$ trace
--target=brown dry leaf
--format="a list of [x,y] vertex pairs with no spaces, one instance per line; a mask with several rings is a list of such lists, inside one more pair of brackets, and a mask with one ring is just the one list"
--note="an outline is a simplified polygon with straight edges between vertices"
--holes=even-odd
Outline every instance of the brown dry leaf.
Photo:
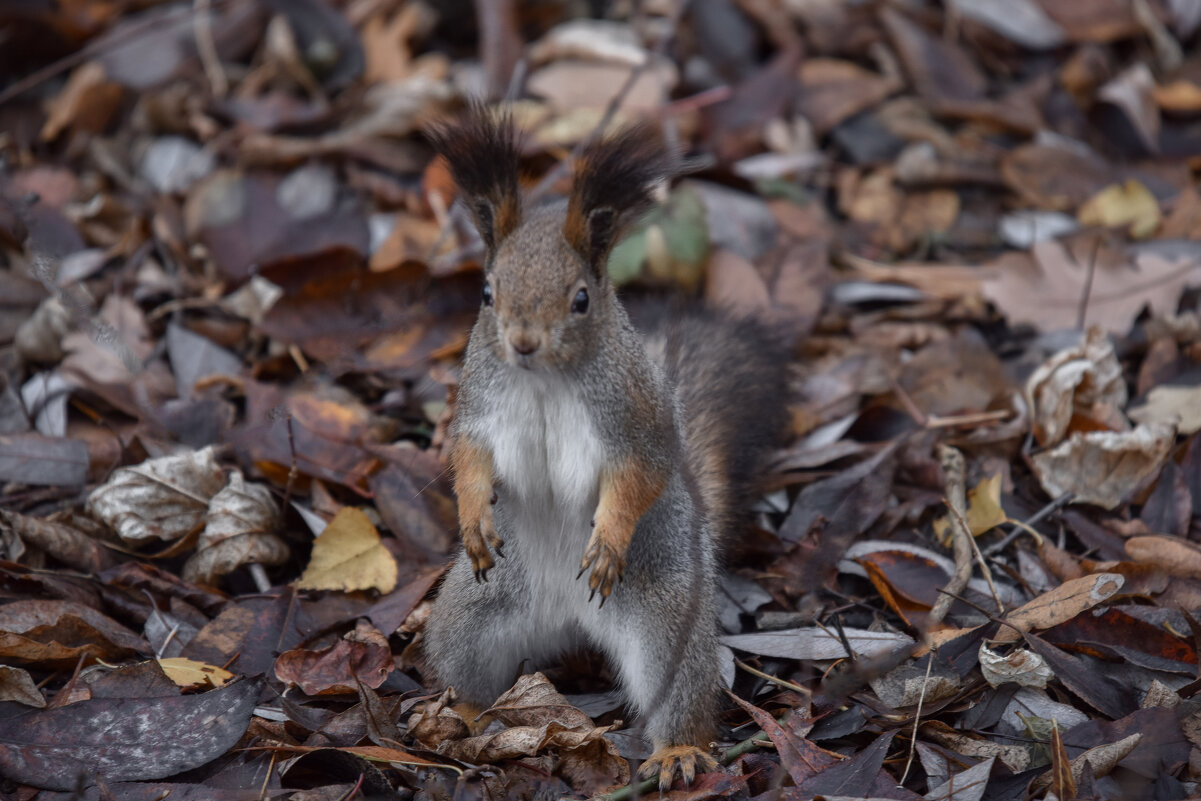
[[1036,629],[1046,629],[1067,621],[1079,614],[1104,602],[1120,590],[1126,580],[1120,574],[1102,573],[1071,580],[1033,599],[1026,604],[1011,611],[1005,618],[1008,624],[999,629],[994,641],[1002,643],[1019,640],[1018,631],[1027,632]]
[[1113,166],[1091,151],[1052,145],[1030,144],[1009,151],[1001,160],[1001,174],[1007,186],[1019,194],[1025,204],[1048,210],[1072,210],[1115,180]]
[[44,708],[46,704],[45,698],[35,684],[28,672],[21,668],[0,665],[0,701],[12,701],[38,708]]
[[355,628],[333,645],[321,650],[293,649],[280,654],[275,664],[275,676],[287,685],[295,685],[308,695],[354,694],[359,683],[374,689],[382,685],[394,668],[394,662],[386,637],[367,621],[360,619]]
[[1129,418],[1139,423],[1174,425],[1181,435],[1191,435],[1201,430],[1201,385],[1186,385],[1162,384],[1152,388],[1143,402],[1128,411]]
[[248,484],[239,470],[233,470],[227,483],[209,502],[204,530],[200,536],[196,551],[184,566],[182,575],[186,581],[208,584],[246,564],[279,565],[290,557],[290,548],[274,533],[280,523],[276,503],[270,491],[263,484]]
[[973,59],[958,45],[950,40],[934,36],[896,9],[888,7],[881,12],[880,17],[886,30],[919,94],[933,103],[973,101],[983,98],[988,86],[988,81]]
[[1145,62],[1137,61],[1097,91],[1097,99],[1113,105],[1122,111],[1148,153],[1158,153],[1161,128],[1160,113],[1153,96],[1155,81],[1150,68]]
[[387,594],[395,587],[398,576],[398,568],[394,557],[383,544],[375,527],[365,513],[355,507],[343,507],[328,525],[322,534],[315,540],[309,564],[297,583],[298,590],[335,590],[348,591],[374,589]]
[[1129,179],[1122,184],[1113,184],[1100,191],[1081,206],[1078,212],[1078,219],[1084,226],[1127,227],[1132,238],[1141,239],[1151,236],[1160,224],[1161,216],[1158,202],[1145,185],[1134,179]]
[[[620,91],[629,78],[634,67],[625,64],[572,60],[560,60],[539,68],[530,75],[527,85],[530,94],[545,99],[552,108],[561,113],[581,109],[604,109]],[[678,81],[677,71],[673,63],[659,59],[644,70],[624,96],[621,107],[628,112],[647,112],[660,108],[664,97],[668,96]]]
[[41,130],[41,139],[48,142],[54,140],[68,127],[81,132],[95,134],[103,131],[120,103],[123,89],[120,85],[107,80],[105,67],[97,62],[87,62],[74,70],[60,94],[49,104],[47,118]]
[[998,34],[1028,49],[1039,50],[1058,47],[1066,41],[1066,35],[1062,28],[1046,14],[1036,0],[952,0],[950,5],[963,17],[986,26]]
[[234,674],[222,668],[202,662],[182,657],[171,657],[167,658],[159,658],[157,662],[169,679],[183,690],[196,690],[222,686],[234,678]]
[[[1081,303],[1089,277],[1089,263],[1094,251],[1085,252],[1062,241],[1048,241],[1036,243],[1029,254],[1007,253],[985,267],[983,291],[986,298],[998,306],[1012,324],[1027,323],[1044,332],[1078,327]],[[1201,265],[1183,253],[1178,257],[1147,248],[1111,253],[1101,252],[1097,258],[1085,311],[1085,322],[1097,324],[1111,333],[1124,335],[1145,307],[1166,314],[1174,313],[1182,291],[1201,274]]]
[[87,502],[88,513],[106,524],[128,543],[142,545],[153,540],[174,541],[201,529],[211,500],[225,484],[225,478],[211,448],[148,460],[137,466],[119,468],[110,479],[91,493]]
[[751,262],[730,250],[719,248],[710,253],[706,271],[705,294],[706,301],[715,307],[728,309],[735,314],[752,315],[768,309],[771,302],[768,289],[762,277]]
[[815,135],[822,136],[847,119],[878,104],[899,88],[894,81],[871,72],[849,61],[826,58],[811,58],[805,60],[799,68],[798,77],[801,87],[799,102],[800,113],[812,124]]
[[[968,504],[966,519],[971,534],[976,537],[1009,520],[1001,504],[1001,493],[1003,481],[1003,475],[999,473],[983,480],[969,491],[967,496]],[[949,531],[950,521],[945,515],[934,522],[934,530],[941,544],[948,545],[950,541]]]
[[1191,114],[1201,111],[1201,86],[1187,79],[1178,79],[1164,85],[1156,85],[1152,90],[1152,95],[1155,101],[1161,109],[1175,113]]
[[1111,510],[1126,501],[1156,476],[1167,457],[1175,438],[1174,427],[1162,424],[1145,424],[1126,432],[1104,431],[1076,432],[1066,441],[1052,449],[1031,456],[1031,463],[1045,491],[1053,498],[1071,491],[1074,503],[1089,503]]
[[435,751],[442,743],[467,737],[470,732],[468,727],[459,713],[452,707],[453,697],[453,689],[448,688],[437,699],[427,702],[409,717],[407,724],[409,732],[419,744]]
[[18,600],[0,606],[0,660],[38,666],[72,667],[83,655],[93,659],[115,660],[128,658],[135,652],[149,652],[149,644],[138,635],[95,609],[73,601],[34,600]]
[[1042,657],[1025,648],[1017,648],[1006,654],[1001,654],[990,649],[982,642],[978,654],[981,673],[991,686],[998,687],[1008,682],[1012,682],[1024,687],[1045,688],[1055,677],[1053,672]]
[[[1059,443],[1069,433],[1074,415],[1097,421],[1111,419],[1125,407],[1127,400],[1126,383],[1111,340],[1098,326],[1088,328],[1081,345],[1060,351],[1037,368],[1027,380],[1025,391],[1034,426],[1034,434],[1040,445],[1049,446]],[[1100,423],[1093,423],[1086,428],[1096,428]],[[1098,414],[1098,405],[1106,408]]]
[[1201,579],[1201,549],[1195,544],[1182,538],[1154,535],[1133,537],[1125,542],[1126,552],[1134,562],[1153,565],[1169,575],[1187,578]]
[[1081,3],[1076,0],[1038,0],[1043,9],[1066,33],[1073,42],[1107,42],[1139,34],[1142,30],[1129,3],[1124,0],[1090,0],[1086,3]]
[[[486,714],[492,715],[509,727],[495,734],[485,734],[456,741],[445,741],[438,745],[438,752],[471,762],[488,762],[534,755],[547,748],[566,751],[565,758],[578,749],[590,764],[589,777],[605,777],[599,781],[605,786],[623,783],[629,780],[628,763],[618,753],[616,745],[604,738],[604,734],[621,727],[621,721],[602,727],[595,726],[589,717],[569,703],[541,673],[522,676],[514,686],[499,697]],[[573,766],[570,772],[584,774],[579,766]]]

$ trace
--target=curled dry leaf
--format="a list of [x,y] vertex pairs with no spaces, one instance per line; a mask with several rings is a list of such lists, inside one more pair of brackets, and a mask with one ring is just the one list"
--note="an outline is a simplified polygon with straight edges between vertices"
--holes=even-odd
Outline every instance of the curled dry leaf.
[[200,529],[204,522],[210,501],[223,487],[225,479],[211,448],[148,460],[137,466],[121,468],[115,471],[109,481],[94,490],[88,498],[87,509],[92,516],[104,522],[128,543],[139,546],[153,540],[174,541]]
[[[559,771],[568,775],[587,776],[594,790],[627,782],[629,778],[628,763],[619,754],[616,746],[603,735],[620,727],[621,721],[602,727],[596,726],[588,716],[570,704],[541,673],[522,676],[512,688],[500,696],[487,712],[509,727],[499,732],[439,743],[437,752],[470,762],[488,762],[534,755],[547,748],[562,750]],[[571,764],[584,759],[588,764]]]
[[39,600],[19,600],[0,606],[0,660],[25,664],[53,663],[58,666],[71,666],[83,655],[111,660],[124,659],[136,652],[148,652],[148,643],[138,635],[95,609],[73,601]]
[[299,686],[307,695],[340,694],[354,693],[359,683],[374,689],[381,685],[394,668],[393,658],[386,637],[367,621],[361,619],[354,629],[332,646],[318,651],[295,649],[281,653],[275,665],[275,676],[286,684]]
[[[1080,344],[1057,353],[1037,368],[1026,382],[1026,397],[1032,412],[1035,436],[1041,445],[1048,446],[1061,442],[1068,432],[1075,415],[1090,419],[1108,419],[1125,407],[1127,400],[1126,383],[1111,340],[1098,326],[1089,328]],[[1109,408],[1100,414],[1094,411],[1099,404]]]
[[378,532],[364,512],[352,507],[343,507],[328,525],[320,537],[315,540],[309,564],[297,584],[299,590],[339,590],[346,591],[375,589],[383,593],[391,592],[397,583],[398,569],[395,559],[382,542]]
[[457,711],[452,708],[454,698],[453,689],[447,689],[436,699],[425,704],[410,716],[407,724],[409,732],[419,743],[430,749],[437,749],[442,742],[461,739],[468,736],[469,728]]
[[1010,682],[1026,687],[1045,688],[1050,681],[1055,678],[1053,672],[1042,657],[1025,648],[1018,648],[1004,655],[990,649],[982,642],[978,655],[981,672],[990,685],[997,687]]
[[216,579],[246,564],[257,563],[268,565],[282,564],[290,556],[290,549],[275,533],[279,520],[275,500],[265,485],[247,483],[240,471],[234,470],[229,477],[229,483],[212,498],[209,504],[206,523],[195,552],[184,566],[183,577],[188,581],[211,584]]
[[1130,432],[1098,431],[1072,433],[1071,438],[1052,449],[1032,456],[1031,461],[1040,482],[1049,496],[1056,497],[1071,491],[1074,503],[1089,503],[1111,510],[1125,501],[1157,475],[1167,457],[1175,438],[1175,429],[1168,424],[1140,425]]
[[0,701],[13,701],[38,708],[44,708],[46,704],[45,699],[33,681],[28,672],[20,668],[0,665]]

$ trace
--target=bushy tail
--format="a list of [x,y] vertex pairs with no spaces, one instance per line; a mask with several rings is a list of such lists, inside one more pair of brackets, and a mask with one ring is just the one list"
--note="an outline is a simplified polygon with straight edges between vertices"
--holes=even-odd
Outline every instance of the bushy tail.
[[686,456],[719,540],[726,540],[748,503],[748,495],[757,489],[768,450],[782,444],[788,428],[786,350],[760,323],[750,319],[731,319],[713,311],[693,311],[671,318],[646,339],[649,351],[660,358],[683,403]]

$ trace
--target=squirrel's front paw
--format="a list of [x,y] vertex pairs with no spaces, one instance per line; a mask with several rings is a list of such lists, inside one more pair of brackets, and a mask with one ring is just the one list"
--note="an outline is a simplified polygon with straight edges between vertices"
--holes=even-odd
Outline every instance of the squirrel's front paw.
[[589,580],[590,593],[589,602],[594,598],[597,591],[601,594],[600,606],[602,607],[616,584],[621,579],[625,566],[624,552],[612,545],[601,529],[597,528],[593,533],[589,541],[576,578],[579,579],[588,568],[592,568]]
[[661,793],[670,790],[676,771],[684,779],[685,785],[691,785],[698,768],[702,771],[711,771],[717,768],[717,762],[710,754],[698,747],[689,745],[660,748],[651,755],[639,769],[639,775],[643,778],[652,778],[657,772],[659,779],[659,786]]
[[487,571],[495,565],[489,546],[501,558],[505,558],[502,549],[504,543],[496,531],[492,517],[491,510],[487,509],[474,525],[465,524],[461,531],[461,535],[465,551],[471,561],[473,572],[476,582],[487,581]]

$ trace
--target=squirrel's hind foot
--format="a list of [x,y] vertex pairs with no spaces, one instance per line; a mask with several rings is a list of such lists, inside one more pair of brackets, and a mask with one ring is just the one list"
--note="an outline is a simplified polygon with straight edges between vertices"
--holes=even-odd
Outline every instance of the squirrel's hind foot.
[[639,775],[643,778],[651,778],[657,773],[659,777],[659,788],[662,793],[670,789],[677,771],[687,785],[691,785],[699,768],[702,772],[715,770],[718,763],[711,755],[701,748],[691,745],[680,745],[659,748],[640,766]]

